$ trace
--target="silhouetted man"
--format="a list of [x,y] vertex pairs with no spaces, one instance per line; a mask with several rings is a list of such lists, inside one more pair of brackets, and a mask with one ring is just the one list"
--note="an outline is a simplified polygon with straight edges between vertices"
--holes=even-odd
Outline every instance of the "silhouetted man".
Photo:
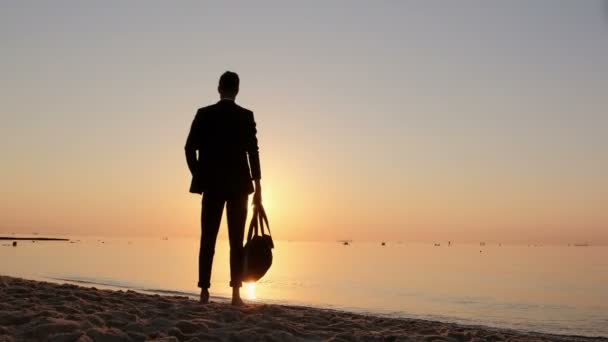
[[203,194],[201,218],[201,239],[199,259],[199,280],[198,285],[201,289],[200,303],[208,303],[211,272],[216,240],[224,207],[226,204],[230,249],[230,264],[231,276],[230,285],[233,289],[232,305],[243,305],[239,292],[242,285],[243,251],[243,242],[247,213],[248,195],[254,192],[253,181],[255,185],[254,205],[261,205],[261,188],[260,184],[261,174],[256,129],[253,112],[241,107],[234,102],[239,90],[239,78],[236,73],[227,71],[220,77],[218,89],[220,101],[215,104],[199,109],[193,121],[185,148],[187,163],[192,174],[191,193]]

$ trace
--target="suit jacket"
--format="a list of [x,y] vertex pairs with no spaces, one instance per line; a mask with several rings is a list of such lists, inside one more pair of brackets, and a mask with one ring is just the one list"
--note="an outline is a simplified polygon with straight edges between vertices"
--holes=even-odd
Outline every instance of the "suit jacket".
[[222,100],[215,104],[199,109],[193,121],[185,146],[187,162],[193,177],[190,188],[190,192],[195,193],[211,192],[223,194],[249,194],[253,192],[252,180],[261,178],[259,151],[256,133],[256,125],[252,111],[243,108],[230,100]]

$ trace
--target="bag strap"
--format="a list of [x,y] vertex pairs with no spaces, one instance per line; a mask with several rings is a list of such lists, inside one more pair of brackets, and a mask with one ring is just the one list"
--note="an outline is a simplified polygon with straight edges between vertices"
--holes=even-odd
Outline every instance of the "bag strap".
[[251,219],[247,236],[247,242],[251,240],[255,236],[260,235],[260,229],[261,231],[261,235],[264,235],[264,225],[268,231],[269,237],[271,234],[269,226],[268,219],[264,208],[261,204],[260,206],[254,206],[253,215]]
[[260,204],[259,210],[258,217],[262,235],[264,234],[264,222],[266,226],[266,228],[268,231],[268,235],[271,236],[271,234],[267,216],[264,207],[261,205]]
[[254,207],[253,215],[250,223],[248,232],[247,237],[247,242],[248,242],[252,239],[254,235],[254,230],[255,232],[255,236],[259,235],[258,230],[258,212]]

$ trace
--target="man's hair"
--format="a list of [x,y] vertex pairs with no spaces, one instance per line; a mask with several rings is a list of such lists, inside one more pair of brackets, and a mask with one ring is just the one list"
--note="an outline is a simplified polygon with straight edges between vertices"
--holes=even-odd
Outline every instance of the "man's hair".
[[239,89],[239,81],[240,83],[239,77],[235,72],[227,71],[222,74],[219,80],[219,84],[218,88],[221,93],[232,94],[236,94]]

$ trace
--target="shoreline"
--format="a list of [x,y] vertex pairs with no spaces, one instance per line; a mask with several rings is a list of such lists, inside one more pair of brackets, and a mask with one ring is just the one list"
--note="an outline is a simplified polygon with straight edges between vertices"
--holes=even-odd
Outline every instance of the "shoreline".
[[143,341],[151,339],[167,341],[181,341],[234,340],[241,341],[264,340],[287,341],[359,341],[378,340],[412,341],[421,340],[446,341],[473,341],[496,340],[529,341],[608,341],[608,338],[561,335],[519,331],[481,326],[472,326],[415,319],[391,318],[307,307],[256,303],[237,308],[222,302],[201,305],[187,296],[150,295],[133,291],[113,291],[67,284],[60,284],[23,279],[0,275],[0,341],[42,340],[57,341],[90,341],[101,340],[124,341]]
[[[283,301],[268,299],[261,301],[244,299],[252,305],[262,304],[331,311],[358,314],[364,316],[370,316],[378,318],[391,319],[417,320],[429,322],[434,322],[442,324],[453,324],[458,326],[471,327],[480,327],[484,329],[497,329],[511,331],[528,333],[529,332],[541,334],[561,336],[568,336],[593,338],[598,337],[608,338],[608,336],[582,332],[577,334],[577,332],[563,332],[530,328],[510,326],[504,323],[490,322],[482,322],[478,320],[469,320],[447,316],[415,315],[413,314],[405,315],[401,313],[375,311],[358,307],[340,307],[330,304],[322,305],[299,302]],[[25,279],[56,284],[68,284],[90,288],[93,287],[103,290],[116,291],[132,291],[147,295],[155,295],[177,297],[186,297],[192,300],[198,300],[199,292],[147,288],[143,287],[129,286],[122,284],[114,284],[91,280],[47,277],[39,277],[37,278],[23,278]],[[216,303],[221,303],[225,304],[230,303],[231,299],[230,295],[217,295],[211,294],[211,300]]]

